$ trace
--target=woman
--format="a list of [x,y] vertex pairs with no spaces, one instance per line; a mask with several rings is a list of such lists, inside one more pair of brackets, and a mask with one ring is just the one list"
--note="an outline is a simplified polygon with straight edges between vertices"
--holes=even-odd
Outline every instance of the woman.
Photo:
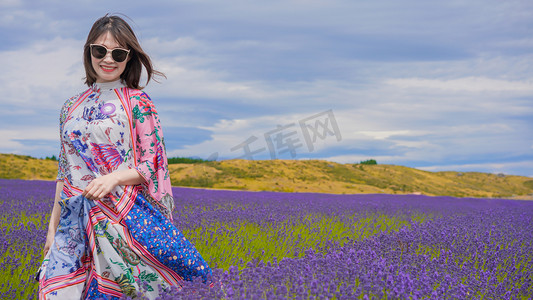
[[131,27],[120,17],[107,15],[95,21],[84,47],[84,63],[88,90],[65,101],[60,116],[61,147],[55,200],[44,250],[45,259],[39,272],[39,299],[117,299],[124,295],[133,296],[142,290],[149,299],[159,295],[159,286],[166,287],[199,277],[206,281],[212,272],[208,265],[194,247],[171,223],[173,201],[163,137],[157,112],[151,100],[139,85],[142,68],[146,70],[148,83],[153,75],[165,75],[153,69],[149,56],[142,50]]

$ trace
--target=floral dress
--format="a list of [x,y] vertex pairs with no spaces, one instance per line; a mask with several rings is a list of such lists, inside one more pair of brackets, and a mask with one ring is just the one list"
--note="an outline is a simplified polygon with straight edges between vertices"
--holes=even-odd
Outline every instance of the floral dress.
[[[179,286],[181,281],[201,277],[206,283],[213,272],[195,248],[172,223],[171,215],[173,201],[163,137],[157,112],[150,98],[143,91],[127,88],[120,81],[96,84],[84,92],[67,100],[62,108],[60,118],[61,151],[59,157],[58,180],[65,182],[62,193],[60,220],[53,243],[42,264],[39,275],[39,299],[118,299],[123,296],[134,296],[140,291],[145,291],[145,296],[152,299],[158,296],[161,290],[172,285]],[[90,200],[81,196],[82,190],[94,179],[112,172],[135,168],[147,182],[134,186],[118,186],[102,200]]]

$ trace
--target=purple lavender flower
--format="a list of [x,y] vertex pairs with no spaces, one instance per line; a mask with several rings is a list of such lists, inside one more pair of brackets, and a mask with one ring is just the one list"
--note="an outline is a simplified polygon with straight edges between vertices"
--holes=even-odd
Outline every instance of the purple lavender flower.
[[[429,299],[529,298],[533,293],[533,202],[508,200],[418,196],[414,195],[334,195],[329,194],[222,191],[182,188],[174,188],[176,207],[174,214],[175,224],[200,248],[205,249],[202,254],[214,268],[211,280],[213,288],[196,279],[161,291],[161,299],[307,299],[311,298],[364,299],[374,298]],[[40,264],[42,247],[45,241],[48,216],[52,206],[55,183],[40,181],[0,180],[0,245],[3,255],[0,261],[0,298],[36,299],[36,283],[28,279]],[[270,247],[286,249],[287,256],[268,257]],[[271,232],[265,245],[260,239],[262,232]],[[313,247],[303,247],[310,238],[317,238]],[[244,243],[251,246],[241,253],[234,252]],[[344,236],[338,232],[354,232],[359,234]],[[307,233],[293,231],[309,228]],[[233,265],[225,266],[224,261],[232,261]]]

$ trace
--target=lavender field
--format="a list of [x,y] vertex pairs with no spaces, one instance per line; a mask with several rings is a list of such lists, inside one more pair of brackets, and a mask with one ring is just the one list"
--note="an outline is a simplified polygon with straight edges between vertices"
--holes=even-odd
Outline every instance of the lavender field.
[[[213,269],[214,289],[196,281],[185,284],[183,288],[163,291],[161,299],[397,299],[530,299],[533,294],[533,202],[495,199],[482,199],[422,196],[418,195],[334,195],[328,194],[220,191],[184,188],[173,188],[176,201],[175,224],[196,246]],[[36,299],[37,285],[33,278],[41,259],[55,183],[40,181],[0,180],[0,299]]]

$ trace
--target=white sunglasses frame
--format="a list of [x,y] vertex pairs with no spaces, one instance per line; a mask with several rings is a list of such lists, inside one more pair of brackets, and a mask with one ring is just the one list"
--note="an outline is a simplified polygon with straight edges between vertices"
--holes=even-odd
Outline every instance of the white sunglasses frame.
[[[90,44],[89,47],[90,48],[89,51],[91,55],[92,56],[97,59],[103,59],[110,53],[111,53],[111,57],[115,62],[120,63],[125,62],[128,58],[130,51],[130,50],[122,48],[119,48],[109,49],[103,45],[99,44]],[[94,56],[92,52],[92,47],[94,46],[99,46],[103,47],[107,51],[105,55],[101,58],[98,58]],[[122,50],[127,52],[126,57],[123,61],[119,62],[115,60],[112,54],[114,50]]]

